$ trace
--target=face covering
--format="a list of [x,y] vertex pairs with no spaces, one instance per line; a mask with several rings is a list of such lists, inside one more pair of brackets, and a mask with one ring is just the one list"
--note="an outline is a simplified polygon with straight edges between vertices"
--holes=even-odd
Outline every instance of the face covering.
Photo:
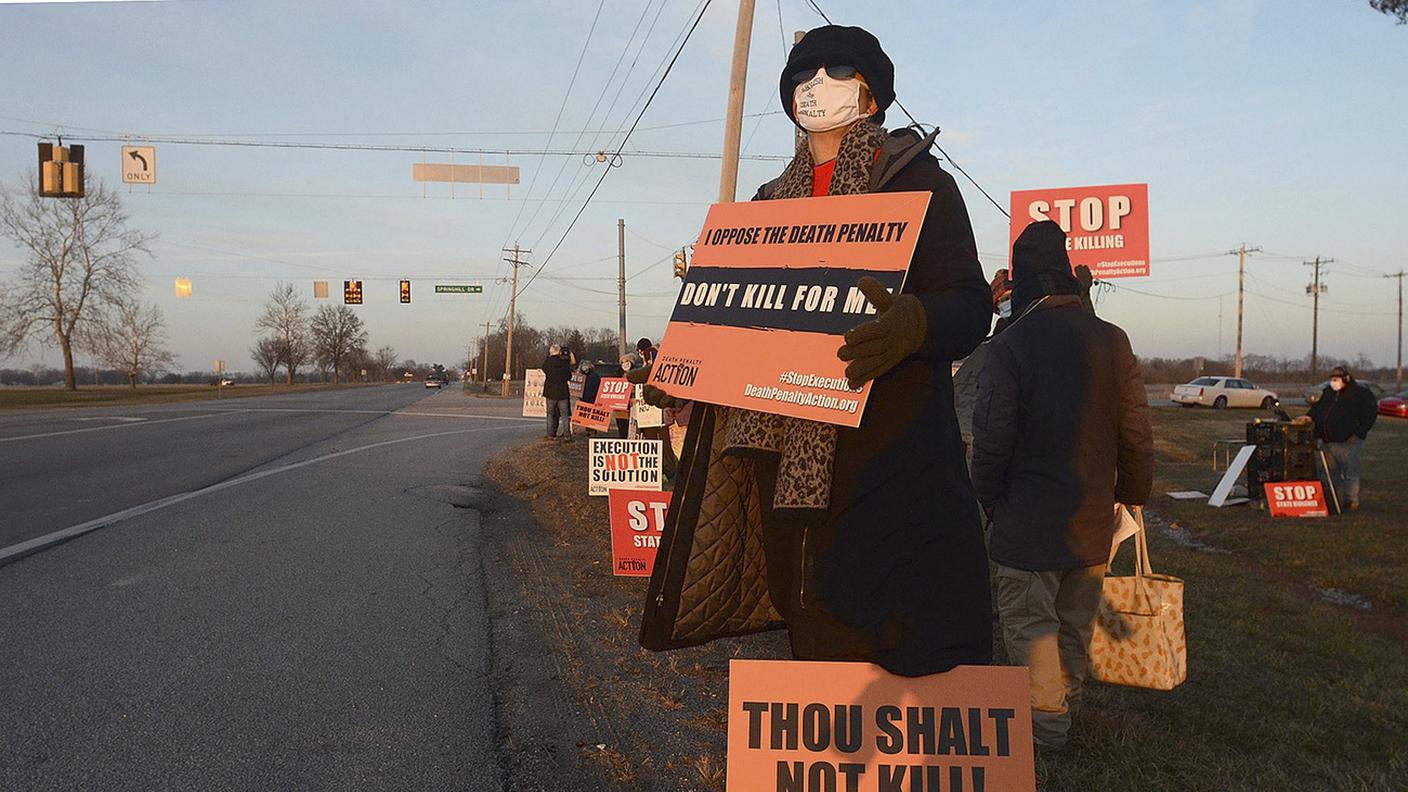
[[855,78],[841,80],[830,77],[823,68],[818,68],[816,75],[797,86],[794,92],[796,122],[808,132],[825,132],[845,126],[870,115],[861,113],[859,106],[861,81]]
[[1330,386],[1335,392],[1341,391],[1345,387],[1345,383],[1342,379],[1336,378],[1332,378],[1330,381]]
[[998,311],[1000,318],[1007,319],[1011,317],[1011,299],[1004,299],[998,303]]

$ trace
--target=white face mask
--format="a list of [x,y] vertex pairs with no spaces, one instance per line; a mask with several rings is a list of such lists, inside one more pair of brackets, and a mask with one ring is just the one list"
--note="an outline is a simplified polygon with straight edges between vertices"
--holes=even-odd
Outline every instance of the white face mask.
[[1004,319],[1007,319],[1011,317],[1011,299],[1006,299],[999,302],[998,307],[999,316]]
[[1337,392],[1342,390],[1345,386],[1345,381],[1339,378],[1332,378],[1330,381],[1330,387]]
[[798,124],[808,132],[825,132],[845,126],[871,114],[862,114],[859,108],[861,81],[856,78],[841,80],[830,77],[823,68],[818,68],[816,75],[794,89],[795,116]]

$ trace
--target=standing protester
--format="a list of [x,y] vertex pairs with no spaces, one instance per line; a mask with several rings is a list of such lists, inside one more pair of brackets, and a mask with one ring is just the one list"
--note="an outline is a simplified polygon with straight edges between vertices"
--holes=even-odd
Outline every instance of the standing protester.
[[571,408],[568,382],[570,378],[572,361],[570,352],[566,351],[559,345],[552,345],[541,367],[544,373],[543,393],[546,404],[546,417],[547,425],[546,438],[551,439],[557,437],[559,424],[562,425],[563,436],[570,438],[570,426]]
[[1363,443],[1377,418],[1377,400],[1369,389],[1359,384],[1345,366],[1337,366],[1331,372],[1329,384],[1308,414],[1297,419],[1295,423],[1313,423],[1316,437],[1328,466],[1323,472],[1333,489],[1342,509],[1357,510],[1360,504],[1360,457]]
[[[920,190],[932,195],[902,294],[891,295],[872,278],[857,284],[880,313],[851,331],[838,353],[853,388],[873,381],[863,422],[855,429],[717,405],[697,405],[691,417],[682,465],[646,603],[642,644],[656,650],[696,645],[716,638],[787,626],[797,659],[873,661],[894,674],[918,676],[991,661],[991,616],[988,571],[977,505],[966,471],[952,400],[951,362],[966,355],[986,335],[991,315],[990,294],[979,265],[969,218],[957,185],[929,152],[937,130],[926,137],[909,128],[887,133],[880,125],[894,97],[894,67],[874,36],[857,27],[826,26],[810,31],[793,47],[779,81],[783,109],[807,133],[782,175],[759,189],[758,200]],[[648,401],[677,408],[680,401],[651,386]]]
[[1085,309],[1066,253],[1065,234],[1055,222],[1029,224],[1013,248],[1013,323],[992,341],[981,373],[973,427],[973,483],[991,520],[990,553],[997,566],[997,599],[1010,663],[1029,666],[1034,734],[1039,744],[1063,747],[1089,666],[1088,652],[1114,532],[1115,504],[1144,505],[1152,488],[1152,434],[1140,368],[1125,332]]

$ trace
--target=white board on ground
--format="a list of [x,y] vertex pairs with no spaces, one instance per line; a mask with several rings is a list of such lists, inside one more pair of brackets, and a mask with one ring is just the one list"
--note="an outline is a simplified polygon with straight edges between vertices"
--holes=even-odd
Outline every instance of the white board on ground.
[[[1248,445],[1242,447],[1232,461],[1223,477],[1219,482],[1208,502],[1210,506],[1219,507],[1236,504],[1229,503],[1228,497],[1242,472],[1256,449],[1255,445]],[[1241,499],[1238,503],[1245,503],[1247,499]]]
[[545,373],[540,369],[528,369],[526,373],[522,413],[522,417],[546,417],[546,402],[543,393],[545,382]]

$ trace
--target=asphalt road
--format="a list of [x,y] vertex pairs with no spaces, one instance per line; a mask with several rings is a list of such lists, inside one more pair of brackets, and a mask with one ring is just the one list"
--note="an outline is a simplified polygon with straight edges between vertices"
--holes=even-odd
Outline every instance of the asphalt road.
[[479,473],[490,454],[540,433],[538,422],[516,419],[517,405],[403,385],[204,404],[0,414],[0,549],[127,510],[130,516],[0,567],[0,790],[380,789],[501,789],[489,664],[489,627],[479,549],[481,529]]

